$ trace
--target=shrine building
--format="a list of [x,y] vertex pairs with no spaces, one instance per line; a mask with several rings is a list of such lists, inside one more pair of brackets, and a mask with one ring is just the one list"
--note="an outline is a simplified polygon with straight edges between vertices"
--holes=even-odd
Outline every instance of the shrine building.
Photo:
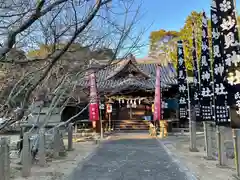
[[[148,129],[145,116],[152,116],[152,105],[154,100],[156,77],[156,68],[160,62],[150,57],[138,59],[131,55],[125,59],[113,61],[109,66],[108,61],[92,60],[89,69],[95,71],[97,91],[100,98],[101,104],[105,104],[105,108],[101,110],[101,118],[106,124],[110,121],[112,129],[121,130],[144,130]],[[161,71],[161,76],[160,80],[161,84],[161,92],[163,115],[163,119],[178,119],[177,104],[177,74],[172,64],[168,63],[167,65],[160,67]],[[78,88],[83,90],[80,91],[85,94],[84,103],[82,100],[77,109],[72,110],[71,114],[65,113],[63,120],[80,111],[84,106],[88,104],[89,90],[89,82],[87,77],[79,79]],[[86,111],[74,120],[82,121],[80,119],[89,119],[88,114],[88,108]],[[106,113],[106,104],[112,104],[112,113]],[[70,108],[68,106],[68,113]]]

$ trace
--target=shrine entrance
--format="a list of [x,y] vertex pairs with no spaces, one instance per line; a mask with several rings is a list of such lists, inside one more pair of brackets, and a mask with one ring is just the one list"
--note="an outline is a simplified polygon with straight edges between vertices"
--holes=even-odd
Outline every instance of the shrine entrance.
[[152,104],[153,99],[153,95],[149,93],[143,91],[141,92],[127,93],[123,95],[122,91],[121,95],[114,95],[110,97],[114,103],[112,104],[113,110],[112,115],[112,119],[113,125],[115,130],[148,130],[149,128],[149,123],[145,118],[146,115],[152,115],[151,108],[150,108]]

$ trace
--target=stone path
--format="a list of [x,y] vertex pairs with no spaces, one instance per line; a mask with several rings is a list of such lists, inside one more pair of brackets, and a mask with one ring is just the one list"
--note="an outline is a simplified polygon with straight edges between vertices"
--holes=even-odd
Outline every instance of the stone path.
[[68,179],[71,180],[162,180],[185,180],[189,179],[187,176],[179,167],[168,154],[160,143],[155,139],[150,138],[148,134],[144,134],[128,133],[130,134],[125,133],[123,134],[119,134],[115,136],[108,141],[103,144],[96,153],[89,160],[78,166],[74,172]]

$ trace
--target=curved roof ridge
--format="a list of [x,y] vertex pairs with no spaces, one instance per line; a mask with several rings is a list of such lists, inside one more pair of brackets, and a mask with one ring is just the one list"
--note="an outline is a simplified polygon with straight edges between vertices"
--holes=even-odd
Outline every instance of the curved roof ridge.
[[108,80],[115,76],[119,73],[130,63],[132,63],[133,66],[140,72],[145,76],[149,78],[151,77],[146,73],[139,67],[137,62],[134,56],[130,56],[127,60],[122,60],[124,61],[122,65],[121,63],[109,76],[108,75],[106,79]]

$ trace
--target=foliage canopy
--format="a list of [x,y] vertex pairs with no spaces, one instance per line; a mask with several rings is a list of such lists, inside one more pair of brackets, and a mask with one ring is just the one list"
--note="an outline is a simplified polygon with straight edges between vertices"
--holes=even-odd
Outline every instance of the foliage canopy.
[[[200,12],[192,11],[190,15],[187,17],[185,22],[183,28],[178,31],[180,32],[174,31],[167,31],[163,29],[156,31],[151,32],[150,37],[150,52],[155,51],[159,51],[163,52],[167,55],[165,56],[160,56],[168,58],[168,61],[172,62],[176,69],[177,63],[177,40],[181,39],[184,43],[184,51],[186,66],[189,75],[192,75],[192,68],[193,70],[192,61],[192,55],[193,39],[193,35],[192,33],[194,28],[196,40],[197,54],[198,60],[200,60],[201,52],[201,48],[202,16],[202,12]],[[211,23],[209,19],[208,22],[208,31],[210,52],[212,51],[211,38]],[[172,38],[167,42],[166,42],[164,46],[159,46],[158,43],[159,42],[166,36],[170,36],[174,37]],[[240,16],[237,17],[238,23],[240,26]]]

